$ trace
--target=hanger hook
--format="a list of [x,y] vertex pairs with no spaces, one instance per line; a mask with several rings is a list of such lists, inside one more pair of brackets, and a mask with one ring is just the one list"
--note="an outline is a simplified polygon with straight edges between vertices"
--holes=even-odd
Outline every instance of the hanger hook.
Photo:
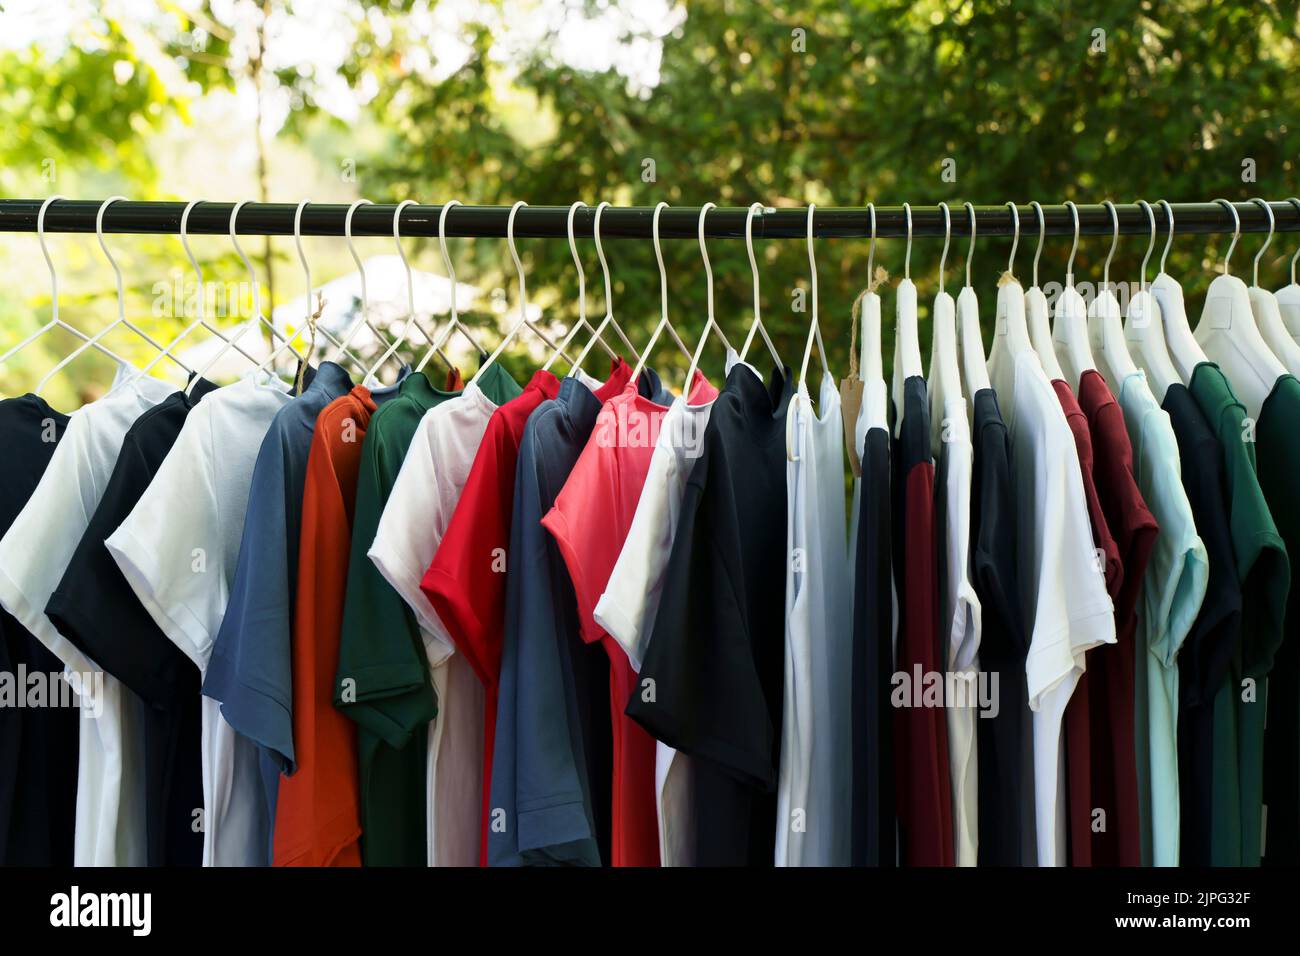
[[44,226],[46,211],[51,204],[58,200],[66,200],[66,196],[54,195],[46,199],[42,204],[39,210],[37,220],[37,228],[38,240],[50,274],[52,293],[52,307],[51,322],[58,322],[58,282],[55,267],[46,244]]
[[1224,199],[1216,199],[1215,202],[1225,207],[1230,213],[1233,219],[1234,225],[1233,237],[1224,258],[1223,269],[1223,275],[1229,274],[1229,263],[1230,257],[1240,235],[1240,219],[1234,204]]
[[451,208],[458,205],[462,205],[459,200],[452,199],[445,201],[439,213],[438,234],[440,252],[450,284],[449,289],[449,308],[450,322],[453,327],[458,320],[458,314],[456,302],[456,291],[457,281],[446,241],[446,218]]
[[571,254],[578,274],[579,284],[579,323],[585,323],[586,319],[585,290],[585,274],[577,248],[574,227],[574,218],[578,208],[588,206],[584,201],[575,201],[569,208],[567,219],[567,228],[568,238]]
[[600,222],[603,210],[611,205],[608,201],[602,201],[596,206],[593,222],[593,233],[596,249],[603,273],[606,307],[606,316],[612,316],[612,288],[611,277],[601,241]]
[[716,203],[707,202],[701,207],[698,219],[698,240],[704,264],[706,275],[707,297],[707,319],[709,323],[714,322],[714,290],[713,275],[710,261],[706,246],[705,235],[705,218],[708,210],[716,208]]
[[1272,241],[1275,229],[1275,218],[1269,203],[1262,199],[1256,198],[1251,200],[1263,208],[1268,217],[1269,227],[1267,236],[1265,241],[1258,251],[1253,261],[1253,276],[1252,285],[1258,289],[1259,283],[1258,276],[1260,259]]
[[1033,262],[1032,284],[1036,289],[1039,285],[1038,281],[1039,263],[1045,240],[1045,217],[1041,203],[1032,200],[1030,204],[1035,210],[1039,226],[1039,239]]
[[519,283],[520,315],[520,321],[527,321],[526,300],[526,290],[524,270],[516,247],[514,235],[514,221],[519,209],[528,205],[525,201],[516,201],[512,206],[508,216],[507,225],[507,242],[510,254],[516,268]]
[[945,232],[945,239],[940,261],[939,266],[939,291],[941,294],[944,290],[944,275],[946,260],[950,244],[951,234],[951,219],[950,210],[948,204],[944,202],[939,202],[939,207],[942,211],[944,216]]
[[667,300],[667,289],[666,270],[662,253],[659,230],[659,221],[662,210],[669,207],[668,203],[661,201],[655,206],[652,218],[652,241],[659,272],[661,296],[661,320],[666,323],[668,315]]
[[758,201],[750,204],[747,213],[745,227],[746,249],[751,268],[753,289],[753,307],[756,320],[760,314],[760,285],[759,274],[753,245],[752,224],[755,213],[764,209],[764,205]]
[[971,260],[975,258],[975,206],[971,203],[961,203],[971,215],[971,245],[966,251],[966,286],[969,290],[971,286]]
[[108,207],[113,203],[120,200],[125,201],[127,197],[116,195],[105,200],[99,207],[96,217],[96,233],[98,242],[103,252],[115,274],[115,281],[117,294],[119,321],[124,323],[125,319],[123,280],[121,270],[105,241],[103,231],[103,217]]
[[[1020,222],[1018,208],[1014,202],[1006,203],[1011,212],[1013,223],[1013,241],[1008,260],[1008,274],[1014,274],[1014,261],[1020,237]],[[972,247],[974,240],[974,211],[972,206],[971,212],[972,216]]]
[[1073,243],[1067,261],[1066,277],[1068,286],[1072,288],[1074,284],[1072,267],[1079,243],[1080,237],[1080,223],[1076,204],[1071,201],[1066,201],[1065,205],[1070,209],[1073,221]]
[[867,205],[870,223],[870,235],[868,257],[868,281],[869,285],[873,281],[874,273],[874,248],[876,243],[877,227],[875,206],[873,202],[869,202]]
[[1141,263],[1140,278],[1141,287],[1144,291],[1147,287],[1146,276],[1147,266],[1154,249],[1157,229],[1153,210],[1150,204],[1143,199],[1138,199],[1137,204],[1142,207],[1148,218],[1150,230],[1148,247]]
[[1166,260],[1171,248],[1174,235],[1175,225],[1174,215],[1171,204],[1167,200],[1161,199],[1157,203],[1162,206],[1166,214],[1169,229],[1165,246],[1163,250],[1160,262],[1160,272],[1165,274],[1165,268]]
[[912,243],[912,218],[910,204],[905,202],[903,205],[906,223],[906,238],[905,267],[904,278],[910,279],[910,255]]
[[[1292,257],[1290,265],[1290,276],[1292,285],[1296,285],[1296,267],[1297,259],[1300,259],[1300,248],[1298,248],[1296,253]],[[1297,211],[1300,211],[1300,199],[1292,197],[1287,201],[1296,207]]]
[[[202,271],[196,258],[189,245],[187,228],[189,216],[193,208],[202,201],[195,200],[188,203],[182,213],[180,225],[180,240],[187,257],[197,276],[197,300],[198,320],[204,320],[204,281]],[[234,235],[234,219],[239,209],[246,201],[236,204],[232,210],[230,229],[232,240],[235,244],[235,248],[242,256],[242,252]],[[257,293],[255,284],[254,293],[255,297]]]
[[1102,202],[1111,214],[1113,231],[1111,246],[1103,266],[1103,289],[1109,288],[1109,272],[1110,264],[1117,248],[1119,236],[1119,228],[1117,208],[1111,200],[1107,199]]
[[[236,228],[237,215],[240,209],[250,201],[238,201],[232,208],[231,215],[228,225],[229,236],[236,251],[249,275],[255,316],[259,318],[263,315],[260,304],[260,288],[253,265],[239,243]],[[200,303],[200,318],[202,318],[203,298],[203,278],[197,262],[189,247],[185,231],[185,225],[189,212],[189,206],[182,215],[182,243],[189,259],[199,277]]]
[[304,209],[309,204],[309,200],[303,200],[297,206],[294,218],[294,241],[298,257],[303,268],[307,292],[306,299],[306,319],[310,323],[313,312],[311,300],[313,288],[310,269],[301,243],[301,220]]
[[356,265],[360,279],[362,296],[361,301],[362,316],[364,317],[368,311],[368,295],[365,271],[361,260],[354,246],[351,229],[353,216],[357,208],[362,205],[372,205],[371,201],[367,199],[358,199],[351,204],[345,216],[345,240],[350,254]]

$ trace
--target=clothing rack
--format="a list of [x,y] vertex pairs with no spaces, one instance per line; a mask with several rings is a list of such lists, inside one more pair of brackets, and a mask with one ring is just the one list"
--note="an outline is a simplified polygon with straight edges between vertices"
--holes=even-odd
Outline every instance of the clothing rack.
[[[121,234],[179,234],[184,202],[116,201],[103,214],[103,231]],[[446,215],[445,235],[453,237],[505,238],[510,207],[456,205]],[[237,234],[293,236],[297,204],[248,202],[237,213]],[[1222,202],[1172,203],[1175,234],[1233,233],[1234,219]],[[814,235],[819,238],[866,238],[873,234],[867,207],[817,207],[814,216]],[[48,204],[44,226],[47,232],[94,233],[101,201],[60,199]],[[514,234],[517,238],[567,238],[568,206],[524,206],[515,215]],[[606,207],[601,216],[601,238],[652,239],[653,207]],[[755,238],[804,238],[807,234],[807,207],[765,208],[753,216],[752,233]],[[309,204],[302,210],[300,235],[343,236],[347,204]],[[187,234],[228,235],[233,202],[201,202],[194,205],[187,224]],[[393,236],[395,204],[366,204],[355,208],[351,229],[353,236]],[[42,199],[0,199],[0,232],[35,232]],[[660,216],[659,235],[667,239],[697,239],[700,206],[665,207]],[[748,208],[721,207],[709,209],[703,231],[707,238],[744,238]],[[441,205],[411,204],[401,210],[400,231],[406,237],[437,237]],[[1012,236],[1014,222],[1009,205],[974,207],[977,237]],[[944,237],[946,221],[941,207],[930,205],[910,208],[912,237]],[[1077,205],[1079,235],[1111,235],[1114,226],[1110,209],[1102,204]],[[908,214],[902,206],[875,207],[875,235],[879,238],[906,238]],[[1149,236],[1151,227],[1147,212],[1139,204],[1115,204],[1120,234]],[[1073,236],[1076,222],[1068,205],[1041,206],[1046,235]],[[1300,200],[1269,202],[1276,232],[1300,232]],[[1260,203],[1233,202],[1243,233],[1268,232],[1269,219]],[[1017,205],[1021,238],[1038,236],[1038,214],[1033,205]],[[969,211],[960,203],[951,203],[951,236],[970,236]],[[595,206],[584,206],[574,216],[575,236],[592,238]],[[1164,206],[1151,203],[1157,231],[1164,236],[1169,230]]]

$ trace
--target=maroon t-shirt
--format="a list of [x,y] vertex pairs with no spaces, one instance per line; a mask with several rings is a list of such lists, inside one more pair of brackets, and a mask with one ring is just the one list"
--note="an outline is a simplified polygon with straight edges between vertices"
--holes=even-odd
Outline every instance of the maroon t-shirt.
[[1092,369],[1080,376],[1079,404],[1088,419],[1096,455],[1092,474],[1109,529],[1117,542],[1124,575],[1115,600],[1116,646],[1097,648],[1089,664],[1092,747],[1092,804],[1107,810],[1106,830],[1092,835],[1092,860],[1095,865],[1141,866],[1139,810],[1135,745],[1135,696],[1136,610],[1147,565],[1159,531],[1156,522],[1139,491],[1134,473],[1132,448],[1122,411],[1101,375]]
[[903,529],[895,538],[894,568],[899,608],[896,674],[906,675],[908,698],[895,712],[895,787],[900,840],[899,859],[906,866],[954,866],[954,843],[945,709],[941,706],[917,706],[918,697],[923,701],[924,679],[930,675],[943,676],[945,669],[939,646],[939,593],[934,492],[935,469],[930,452],[929,407],[925,380],[917,375],[905,380],[903,417],[894,461],[896,466],[894,527]]
[[[1066,810],[1070,866],[1092,866],[1092,809],[1097,805],[1092,798],[1092,724],[1090,688],[1097,648],[1087,653],[1087,669],[1078,682],[1065,711],[1064,724],[1067,793]],[[1067,383],[1061,380],[1053,380],[1052,385],[1056,392],[1075,440],[1095,547],[1102,552],[1107,590],[1113,601],[1117,599],[1124,577],[1119,548],[1108,527],[1094,478],[1094,457],[1090,426],[1087,418]]]

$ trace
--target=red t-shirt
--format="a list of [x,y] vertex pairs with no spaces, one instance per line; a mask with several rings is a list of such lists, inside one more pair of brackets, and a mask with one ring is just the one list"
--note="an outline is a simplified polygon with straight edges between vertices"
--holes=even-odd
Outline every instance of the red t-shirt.
[[[655,740],[623,711],[637,687],[637,675],[622,647],[594,619],[594,609],[607,584],[628,533],[646,478],[666,408],[639,394],[636,384],[630,382],[622,393],[604,404],[588,441],[542,524],[556,539],[574,587],[582,639],[589,643],[600,641],[611,661],[610,698],[613,752],[611,863],[615,866],[656,866],[660,865],[655,790]],[[717,390],[697,371],[688,400],[692,404],[705,404],[717,397]]]
[[1132,446],[1121,409],[1100,373],[1091,369],[1080,376],[1079,405],[1087,417],[1097,455],[1092,468],[1096,489],[1109,528],[1114,536],[1123,569],[1122,583],[1114,597],[1117,644],[1097,649],[1091,654],[1090,709],[1092,744],[1092,805],[1107,810],[1107,827],[1092,836],[1092,860],[1095,865],[1141,866],[1141,848],[1135,738],[1135,669],[1137,606],[1145,572],[1159,529],[1138,488],[1134,472]]
[[292,665],[293,735],[297,768],[292,776],[280,776],[273,841],[273,863],[278,866],[360,866],[360,799],[355,725],[333,706],[360,452],[366,428],[376,406],[368,390],[359,386],[327,405],[318,416],[308,457],[303,502],[295,617],[292,632]]
[[[516,471],[520,444],[527,420],[543,401],[557,397],[560,381],[549,371],[538,370],[520,395],[499,407],[490,418],[461,495],[433,559],[420,584],[458,649],[485,686],[484,739],[480,865],[486,865],[490,791],[498,698],[498,685],[504,634],[506,578]],[[620,358],[612,366],[610,381],[606,385],[621,389],[633,370]]]
[[[1070,865],[1077,866],[1092,866],[1093,835],[1090,816],[1095,805],[1092,796],[1092,754],[1091,675],[1096,653],[1087,652],[1088,669],[1081,675],[1065,711],[1064,722],[1067,793],[1066,807]],[[1087,419],[1067,382],[1053,379],[1052,383],[1075,439],[1088,511],[1096,548],[1103,553],[1107,591],[1115,601],[1123,581],[1123,568],[1118,547],[1111,533],[1100,502],[1094,478],[1094,460],[1091,430]]]
[[895,572],[899,609],[896,672],[907,676],[914,697],[895,711],[895,781],[901,860],[906,866],[953,866],[955,854],[945,706],[926,706],[922,690],[933,674],[941,677],[947,671],[939,649],[939,594],[937,538],[934,492],[935,469],[930,449],[931,436],[926,382],[917,375],[905,379],[903,416],[894,461],[897,469],[894,524],[895,532]]

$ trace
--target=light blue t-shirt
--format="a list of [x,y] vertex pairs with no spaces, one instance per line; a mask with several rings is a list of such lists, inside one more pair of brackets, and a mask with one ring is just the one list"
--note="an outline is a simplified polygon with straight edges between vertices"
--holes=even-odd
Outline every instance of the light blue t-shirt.
[[1143,582],[1138,615],[1135,682],[1135,727],[1143,865],[1178,866],[1180,811],[1177,740],[1178,706],[1178,679],[1177,655],[1198,614],[1206,592],[1209,570],[1207,551],[1198,533],[1181,477],[1179,449],[1169,416],[1156,401],[1141,370],[1124,379],[1118,396],[1132,445],[1138,488],[1160,527]]

